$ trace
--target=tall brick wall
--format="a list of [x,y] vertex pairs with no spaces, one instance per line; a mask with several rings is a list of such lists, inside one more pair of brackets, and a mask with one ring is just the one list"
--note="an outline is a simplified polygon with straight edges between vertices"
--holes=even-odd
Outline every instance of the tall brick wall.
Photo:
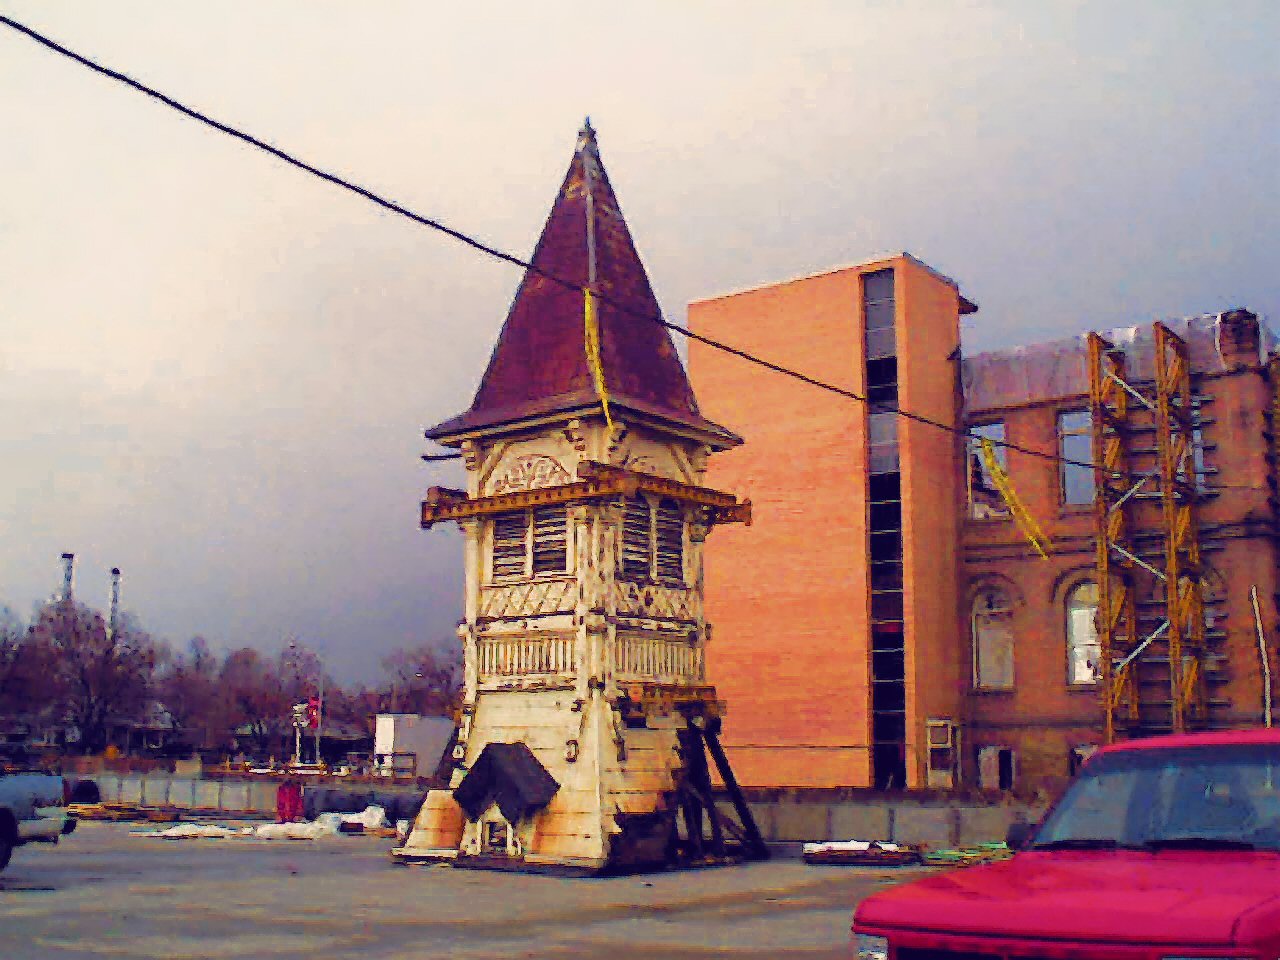
[[[712,460],[707,483],[752,499],[756,521],[751,528],[717,530],[707,547],[707,612],[716,632],[708,651],[709,677],[730,704],[725,739],[738,778],[747,785],[860,786],[870,783],[869,607],[868,603],[866,407],[694,343],[690,347],[690,372],[704,413],[741,431],[747,443]],[[865,391],[860,275],[892,266],[899,271],[898,337],[903,397],[946,422],[956,419],[954,349],[958,341],[956,288],[910,258],[901,257],[691,304],[689,318],[692,329],[861,394]],[[904,552],[922,587],[907,593],[908,648],[920,637],[920,654],[908,660],[908,784],[922,786],[925,713],[955,717],[961,701],[957,678],[956,446],[946,433],[900,426],[901,453],[914,464],[903,480],[916,505],[904,503],[904,520],[919,543]]]
[[[964,701],[963,647],[959,625],[958,541],[963,505],[962,440],[924,422],[899,420],[903,478],[903,523],[907,659],[907,786],[925,787],[927,742],[924,722],[930,718],[961,720]],[[958,368],[959,356],[958,291],[917,262],[905,258],[898,264],[898,351],[900,407],[951,427],[959,424]]]
[[[688,363],[702,411],[715,421],[734,424],[747,442],[712,459],[706,483],[753,500],[753,526],[716,529],[706,546],[706,610],[714,631],[708,650],[708,674],[730,706],[723,736],[738,778],[743,784],[828,786],[866,783],[869,775],[866,541],[865,499],[866,475],[865,412],[860,406],[692,342]],[[863,390],[857,272],[845,271],[689,305],[692,329],[855,391]]]

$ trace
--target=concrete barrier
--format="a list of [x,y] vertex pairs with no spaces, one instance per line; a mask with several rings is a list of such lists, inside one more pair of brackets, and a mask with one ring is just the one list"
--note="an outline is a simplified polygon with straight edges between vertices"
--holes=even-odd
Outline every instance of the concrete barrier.
[[169,790],[170,804],[181,809],[189,809],[196,806],[195,792],[197,780],[191,779],[178,779],[171,781]]
[[165,806],[169,804],[169,796],[170,780],[166,777],[159,778],[155,777],[146,777],[142,779],[141,794],[141,803],[145,806]]
[[120,789],[120,777],[108,774],[92,777],[99,789],[101,803],[119,803]]
[[141,777],[133,776],[121,777],[119,796],[121,804],[141,805],[142,801],[143,781]]
[[250,784],[243,783],[223,782],[220,800],[220,808],[225,811],[250,810]]
[[965,846],[989,842],[999,842],[1005,839],[1009,826],[1014,820],[1017,814],[1022,813],[1027,820],[1025,812],[1009,807],[968,807],[956,809],[959,816],[958,845]]
[[274,814],[276,810],[276,794],[278,786],[275,782],[260,782],[250,784],[248,809],[254,810],[266,814]]
[[195,785],[195,806],[199,808],[221,809],[220,799],[222,785],[221,781],[197,781]]
[[954,810],[946,807],[915,807],[905,805],[895,808],[892,841],[922,846],[932,849],[937,849],[955,846],[956,836]]
[[864,805],[839,804],[832,807],[831,815],[830,840],[847,840],[851,839],[868,840],[889,839],[892,834],[892,824],[891,811],[888,807]]

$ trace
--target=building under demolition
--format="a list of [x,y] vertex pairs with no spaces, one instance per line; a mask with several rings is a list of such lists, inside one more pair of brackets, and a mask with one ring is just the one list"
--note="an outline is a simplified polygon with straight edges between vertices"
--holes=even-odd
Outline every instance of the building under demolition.
[[962,357],[958,318],[976,310],[952,281],[908,254],[693,303],[689,315],[693,330],[859,393],[868,403],[846,401],[693,342],[690,371],[707,411],[734,424],[748,442],[715,458],[707,482],[752,499],[757,519],[750,531],[728,529],[708,544],[707,607],[718,636],[708,650],[709,677],[736,708],[726,745],[743,784],[765,786],[983,787],[1026,791],[1056,786],[1091,749],[1111,738],[1207,727],[1258,725],[1270,719],[1270,679],[1277,624],[1276,412],[1280,365],[1256,316],[1242,310]]

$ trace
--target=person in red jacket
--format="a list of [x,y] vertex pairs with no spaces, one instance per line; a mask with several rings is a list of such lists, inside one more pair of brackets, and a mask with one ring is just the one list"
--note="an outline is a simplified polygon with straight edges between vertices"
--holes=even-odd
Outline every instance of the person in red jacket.
[[304,820],[302,792],[301,783],[292,777],[286,777],[281,783],[277,790],[276,802],[277,810],[277,822],[286,823],[298,822]]

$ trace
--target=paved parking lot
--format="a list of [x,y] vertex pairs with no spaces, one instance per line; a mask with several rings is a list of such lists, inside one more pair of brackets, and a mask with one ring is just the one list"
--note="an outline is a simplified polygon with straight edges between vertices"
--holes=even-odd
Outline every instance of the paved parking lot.
[[727,868],[590,880],[393,865],[386,855],[392,841],[341,836],[319,841],[198,840],[168,841],[130,837],[126,824],[87,823],[59,845],[21,848],[0,880],[0,956],[6,960],[87,960],[95,958],[360,958],[366,960],[607,957],[613,960],[648,958],[767,957],[846,958],[850,912],[859,897],[921,872],[810,867],[794,859]]

